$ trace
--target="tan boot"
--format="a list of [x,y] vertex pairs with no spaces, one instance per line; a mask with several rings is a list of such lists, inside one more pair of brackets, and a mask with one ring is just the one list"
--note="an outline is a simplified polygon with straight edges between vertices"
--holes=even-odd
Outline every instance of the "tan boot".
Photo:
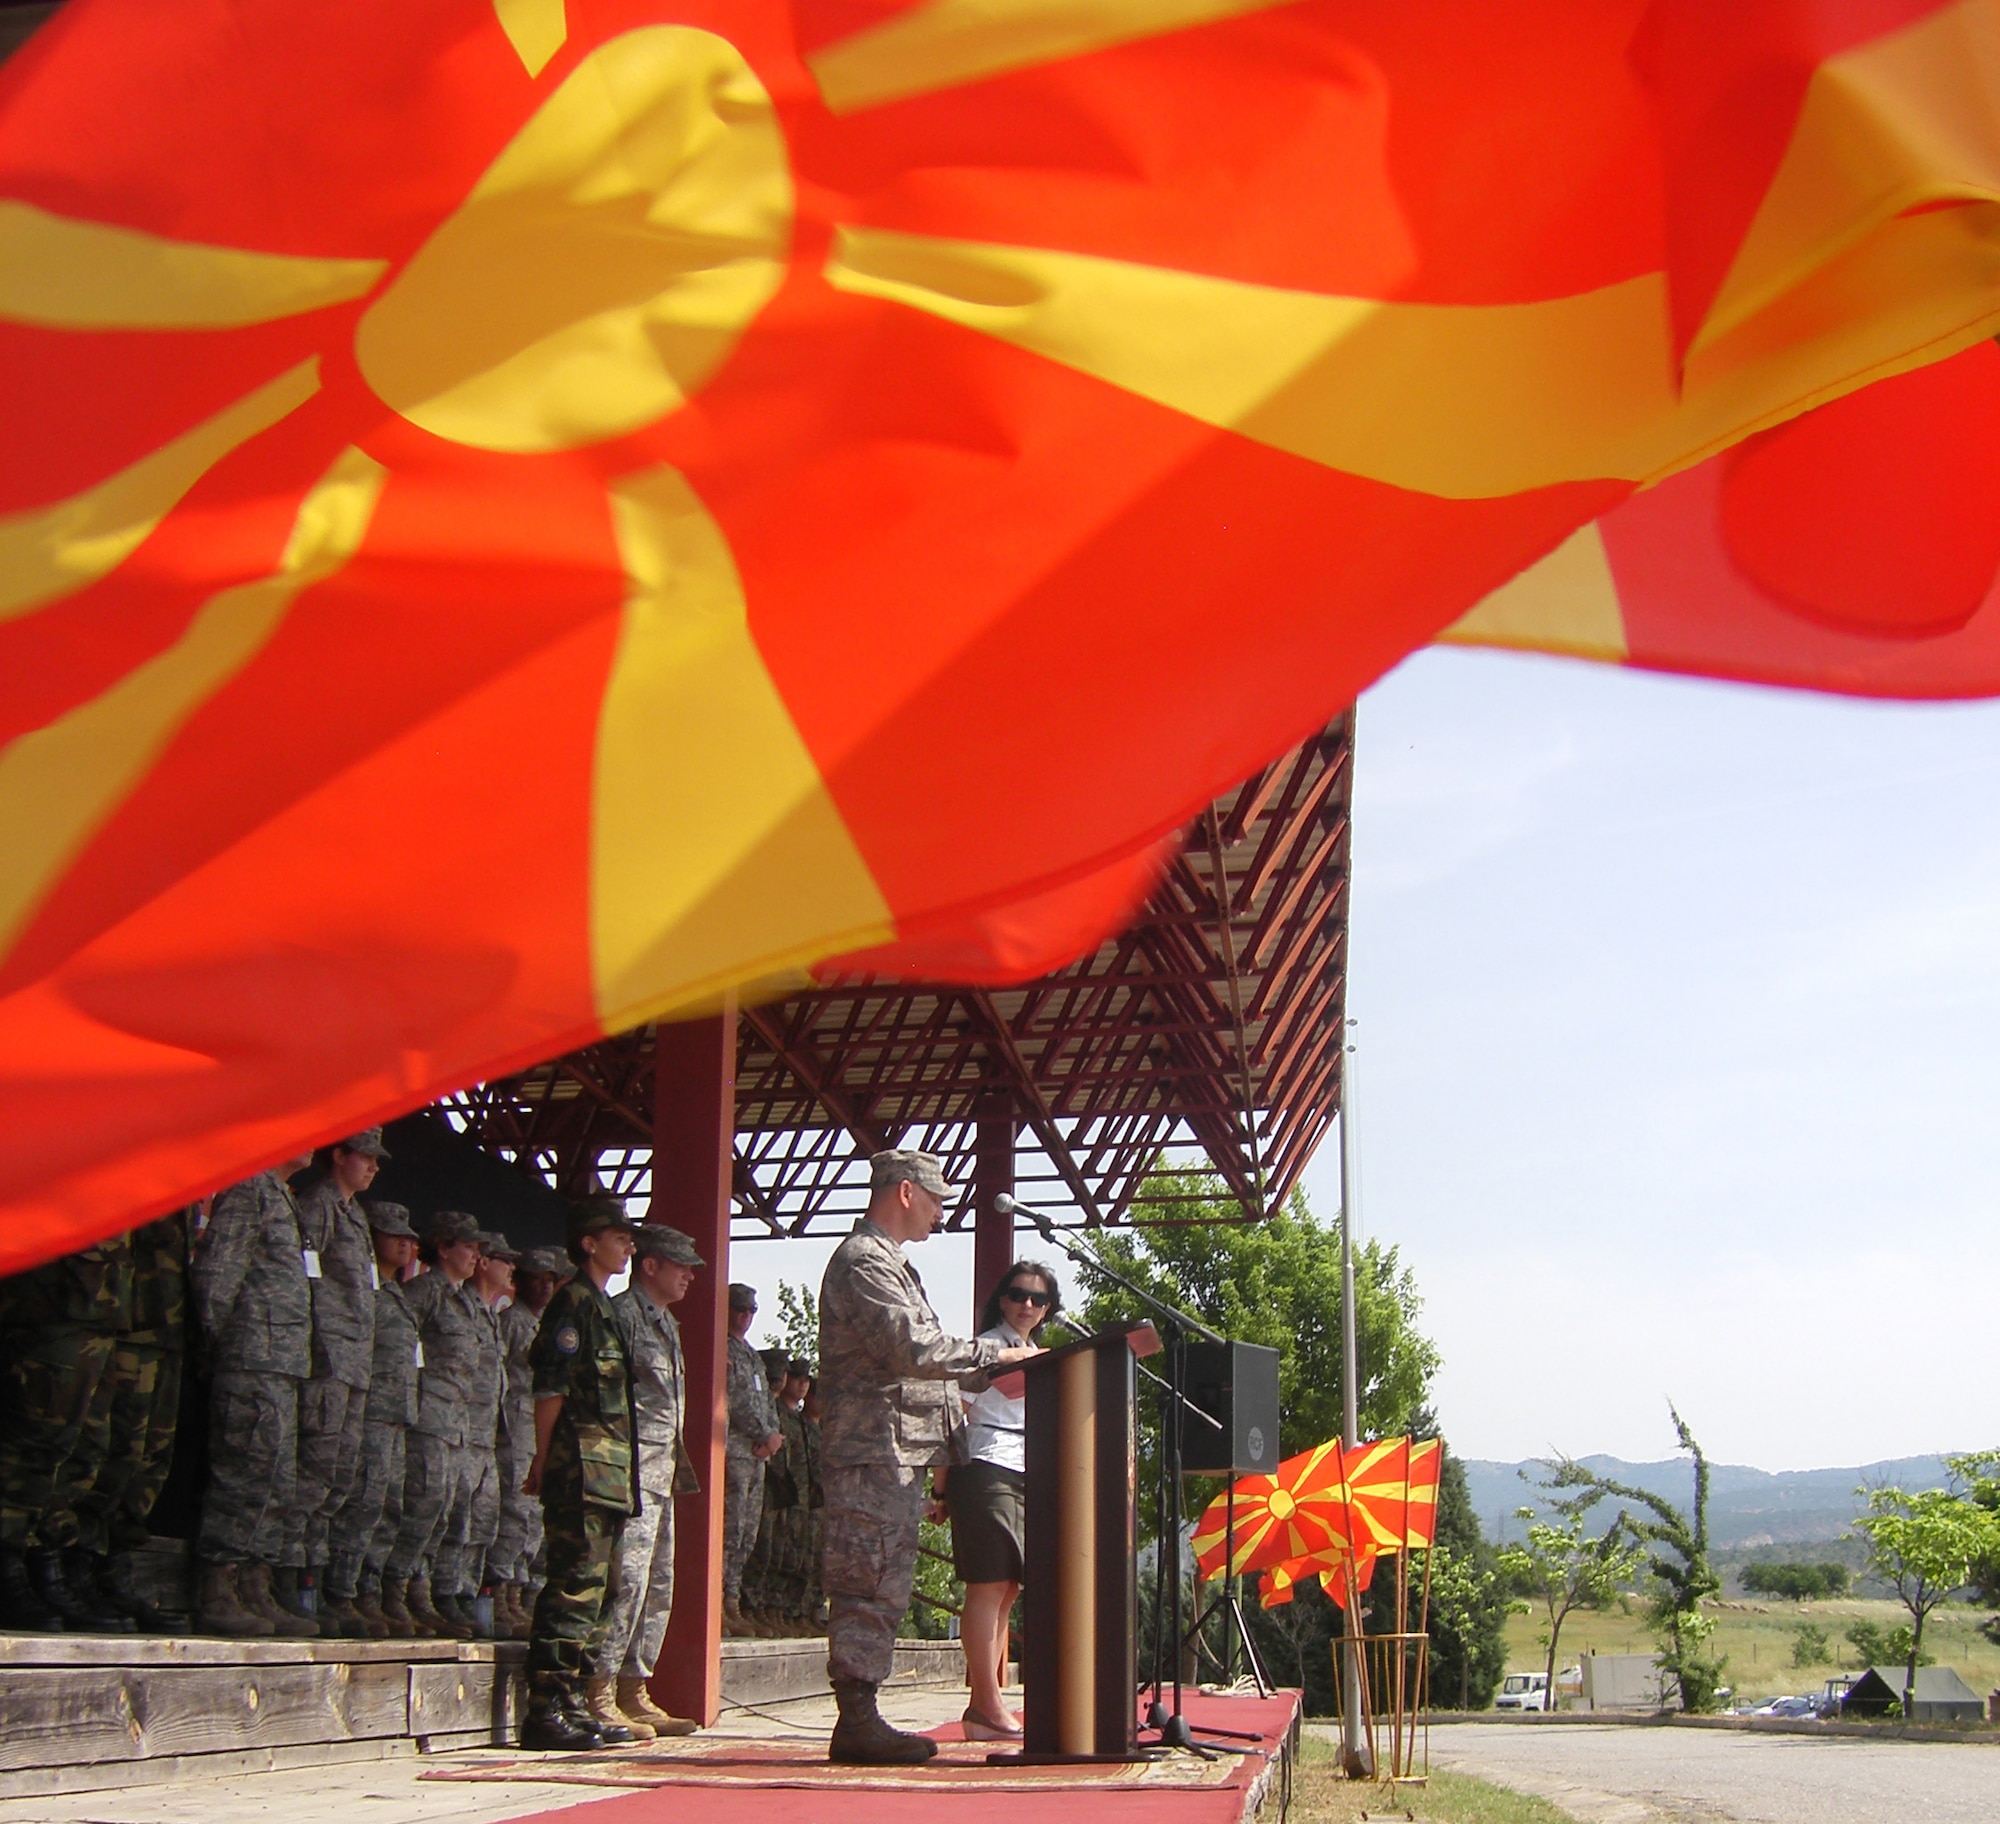
[[353,1601],[353,1606],[367,1627],[370,1637],[376,1639],[387,1639],[395,1636],[395,1629],[386,1614],[376,1592],[358,1592]]
[[412,1577],[408,1582],[404,1597],[405,1605],[416,1624],[431,1638],[469,1639],[473,1636],[470,1628],[451,1620],[437,1610],[431,1600],[429,1578]]
[[509,1635],[513,1639],[527,1641],[532,1635],[532,1618],[525,1601],[526,1585],[518,1583],[504,1585],[504,1592]]
[[728,1638],[749,1638],[753,1636],[753,1631],[747,1619],[742,1612],[736,1599],[725,1597],[722,1634]]
[[237,1567],[236,1585],[244,1607],[272,1621],[275,1635],[293,1638],[318,1637],[318,1623],[309,1617],[292,1613],[277,1602],[271,1587],[272,1567],[261,1563],[247,1563]]
[[679,1737],[696,1733],[700,1725],[692,1720],[675,1716],[655,1703],[650,1695],[645,1678],[621,1675],[616,1682],[616,1701],[618,1710],[636,1728],[642,1725],[649,1726],[656,1737]]
[[641,1743],[653,1741],[656,1732],[650,1723],[622,1712],[615,1698],[612,1678],[586,1677],[583,1682],[585,1709],[594,1720],[608,1729],[621,1728],[629,1730],[634,1738]]
[[228,1637],[272,1637],[276,1631],[274,1624],[260,1612],[245,1605],[236,1585],[237,1565],[212,1563],[202,1565],[197,1603],[196,1623],[200,1632]]
[[380,1599],[381,1608],[391,1630],[391,1637],[405,1639],[430,1637],[420,1626],[408,1609],[406,1601],[407,1579],[384,1576]]

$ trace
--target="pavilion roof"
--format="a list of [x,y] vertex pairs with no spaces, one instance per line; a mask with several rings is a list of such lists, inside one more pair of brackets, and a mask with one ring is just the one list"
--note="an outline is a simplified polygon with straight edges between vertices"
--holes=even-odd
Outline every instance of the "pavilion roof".
[[[1343,717],[1220,799],[1185,829],[1178,855],[1134,922],[1070,967],[1014,988],[978,988],[854,978],[739,1014],[735,1179],[738,1238],[843,1230],[866,1201],[866,1154],[888,1144],[920,1146],[943,1156],[954,1189],[949,1226],[972,1223],[970,1191],[980,1123],[1018,1121],[1017,1195],[1066,1225],[1118,1224],[1163,1196],[1152,1175],[1163,1165],[1211,1168],[1250,1219],[1271,1211],[1288,1195],[1337,1111],[1345,993],[1352,717]],[[570,1191],[598,1182],[621,1195],[643,1195],[651,1180],[653,1031],[649,1026],[453,1096],[440,1106],[455,1127]]]

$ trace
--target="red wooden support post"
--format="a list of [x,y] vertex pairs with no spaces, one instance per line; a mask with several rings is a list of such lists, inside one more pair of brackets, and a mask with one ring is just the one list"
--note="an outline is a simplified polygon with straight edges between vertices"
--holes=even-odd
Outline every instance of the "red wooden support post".
[[992,1208],[995,1196],[1014,1194],[1017,1121],[1013,1099],[1006,1089],[992,1089],[982,1093],[975,1107],[975,1150],[974,1175],[975,1233],[972,1322],[976,1326],[982,1305],[1014,1259],[1015,1218],[1010,1214],[1003,1217]]
[[734,1123],[737,1021],[733,995],[715,1017],[659,1026],[656,1039],[651,1219],[687,1232],[707,1264],[675,1312],[680,1325],[687,1375],[684,1441],[703,1487],[700,1493],[676,1498],[675,1603],[651,1689],[656,1700],[673,1713],[713,1725],[720,1714],[724,1486],[725,1482],[727,1298]]

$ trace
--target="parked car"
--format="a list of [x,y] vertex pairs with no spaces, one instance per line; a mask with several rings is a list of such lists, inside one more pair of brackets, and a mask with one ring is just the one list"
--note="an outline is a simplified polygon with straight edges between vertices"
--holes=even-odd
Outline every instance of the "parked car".
[[1790,1718],[1819,1716],[1821,1700],[1816,1697],[1799,1695],[1773,1697],[1743,1713],[1752,1716],[1764,1716]]
[[1516,1672],[1506,1674],[1499,1694],[1495,1700],[1495,1709],[1542,1712],[1549,1708],[1548,1677],[1544,1672]]

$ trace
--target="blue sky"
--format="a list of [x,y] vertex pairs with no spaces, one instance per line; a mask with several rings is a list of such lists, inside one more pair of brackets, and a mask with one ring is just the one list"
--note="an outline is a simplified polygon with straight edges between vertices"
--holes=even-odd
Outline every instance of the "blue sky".
[[[1435,649],[1413,658],[1363,699],[1359,722],[1350,1011],[1359,1019],[1363,1231],[1396,1241],[1415,1273],[1444,1362],[1435,1397],[1448,1436],[1464,1455],[1513,1459],[1558,1449],[1652,1459],[1671,1453],[1670,1395],[1716,1459],[1773,1469],[1831,1466],[2000,1441],[2000,704],[1891,706],[1674,679],[1550,659]],[[970,1242],[941,1236],[913,1253],[946,1322],[962,1322],[969,1299]],[[831,1244],[737,1249],[736,1272],[763,1286],[769,1315],[779,1278],[818,1280]],[[1305,1180],[1316,1209],[1338,1209],[1337,1152],[1329,1142]]]
[[[1882,705],[1651,676],[1551,659],[1432,650],[1411,660],[1363,699],[1359,723],[1350,1012],[1359,1020],[1363,1229],[1403,1246],[1446,1361],[1436,1397],[1447,1432],[1465,1455],[1509,1458],[1557,1449],[1653,1458],[1670,1452],[1669,1394],[1715,1457],[1778,1470],[2000,1442],[2000,863],[2000,705]],[[1307,1177],[1315,1207],[1338,1207],[1338,1169],[1329,1146]]]

